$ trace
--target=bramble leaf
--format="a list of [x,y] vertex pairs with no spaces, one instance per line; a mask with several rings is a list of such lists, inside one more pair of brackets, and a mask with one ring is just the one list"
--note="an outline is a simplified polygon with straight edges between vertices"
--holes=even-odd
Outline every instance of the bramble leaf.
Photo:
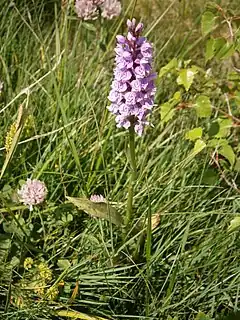
[[203,150],[206,146],[206,144],[203,140],[199,139],[197,140],[196,140],[193,151],[194,154],[197,154]]
[[214,14],[211,11],[207,11],[203,13],[201,21],[201,28],[203,36],[207,35],[207,34],[213,30],[215,23],[215,18],[216,18]]
[[233,150],[231,146],[227,144],[228,145],[224,145],[220,148],[218,152],[228,160],[232,167],[234,165],[235,161],[235,155]]
[[227,118],[227,119],[220,118],[217,120],[219,125],[219,130],[217,134],[214,136],[217,138],[222,138],[226,137],[230,134],[230,130],[232,126],[232,120]]
[[197,116],[201,118],[209,117],[211,116],[212,108],[211,103],[209,97],[208,97],[204,95],[199,95],[196,100],[196,104],[195,108],[197,113]]
[[186,139],[192,141],[196,141],[194,140],[201,138],[202,136],[203,131],[201,127],[197,127],[199,128],[195,128],[187,132],[186,131],[185,138]]
[[183,85],[186,91],[188,91],[193,82],[195,75],[198,72],[196,68],[194,67],[186,69],[181,69],[179,73],[179,75],[177,79],[177,83],[180,85]]

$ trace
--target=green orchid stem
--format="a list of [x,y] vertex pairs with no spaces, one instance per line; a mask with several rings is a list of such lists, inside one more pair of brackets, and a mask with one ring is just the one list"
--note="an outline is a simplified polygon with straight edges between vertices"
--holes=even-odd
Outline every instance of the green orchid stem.
[[127,206],[127,210],[125,220],[125,228],[128,229],[132,221],[133,211],[133,201],[134,191],[134,187],[137,177],[137,169],[135,151],[135,134],[133,126],[132,125],[129,129],[129,155],[131,175],[129,183],[128,194]]

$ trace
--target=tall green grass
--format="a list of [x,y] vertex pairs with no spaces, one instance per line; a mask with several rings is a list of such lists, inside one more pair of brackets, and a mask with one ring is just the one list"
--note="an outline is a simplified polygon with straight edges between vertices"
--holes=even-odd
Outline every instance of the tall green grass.
[[[91,218],[68,204],[65,196],[87,196],[98,193],[115,202],[123,215],[126,206],[129,167],[126,158],[127,141],[125,132],[115,128],[114,120],[106,109],[108,93],[112,76],[115,34],[125,31],[125,19],[135,11],[146,24],[146,32],[155,47],[155,66],[157,71],[174,56],[185,56],[201,64],[202,55],[199,20],[204,1],[196,8],[192,3],[187,6],[177,1],[154,2],[157,9],[149,16],[137,0],[126,3],[122,18],[101,24],[97,21],[90,23],[78,21],[70,5],[61,13],[59,3],[50,2],[47,7],[40,1],[25,1],[14,4],[1,0],[0,19],[0,77],[4,84],[4,89],[0,97],[0,168],[5,160],[4,141],[10,126],[16,119],[20,103],[27,104],[27,112],[33,119],[28,130],[23,131],[14,154],[0,182],[1,255],[2,263],[0,270],[1,316],[5,319],[68,319],[58,311],[70,310],[111,319],[193,319],[201,310],[214,319],[231,311],[239,311],[239,233],[228,233],[227,228],[234,214],[239,211],[239,195],[219,181],[207,183],[209,159],[204,157],[196,159],[189,157],[191,147],[183,138],[185,131],[195,124],[185,111],[165,127],[160,121],[160,105],[170,97],[176,85],[162,81],[158,83],[157,104],[152,117],[154,128],[149,128],[143,138],[136,138],[136,153],[139,176],[135,186],[134,205],[134,225],[151,215],[159,213],[161,222],[152,233],[149,225],[144,242],[135,260],[132,254],[143,231],[133,237],[129,236],[126,243],[122,244],[121,230],[105,221]],[[30,256],[35,261],[45,260],[53,272],[55,286],[64,281],[56,301],[37,298],[32,289],[28,290],[19,284],[27,280],[28,272],[22,268],[24,260]],[[45,182],[49,191],[46,206],[31,214],[6,196],[8,187],[17,190],[20,181],[29,177],[38,178]],[[24,220],[11,232],[6,232],[2,225],[20,215]],[[230,5],[235,10],[236,1]],[[19,296],[23,302],[18,307]],[[65,261],[65,268],[58,262]],[[77,294],[72,296],[74,288]]]

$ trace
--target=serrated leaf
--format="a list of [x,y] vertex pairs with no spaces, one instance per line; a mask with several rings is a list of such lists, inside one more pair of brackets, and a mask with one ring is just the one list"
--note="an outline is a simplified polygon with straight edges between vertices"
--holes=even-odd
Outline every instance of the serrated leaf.
[[57,264],[59,268],[64,270],[70,268],[71,264],[69,260],[67,259],[59,259],[57,263]]
[[176,68],[178,65],[178,60],[175,58],[173,58],[168,64],[161,68],[159,75],[159,78],[163,77],[166,73],[170,72],[171,70]]
[[226,137],[230,134],[230,130],[232,126],[232,120],[227,118],[228,119],[224,119],[220,118],[217,120],[219,125],[219,130],[217,134],[214,136],[217,138],[222,138]]
[[199,139],[197,140],[196,140],[193,151],[194,154],[197,154],[203,150],[206,146],[206,144],[203,140]]
[[203,95],[199,95],[196,100],[196,104],[195,108],[197,113],[197,116],[201,118],[208,117],[212,116],[211,115],[212,109],[211,103],[209,97]]
[[170,120],[171,120],[174,114],[175,109],[173,108],[173,104],[169,103],[171,102],[167,102],[162,105],[161,106],[160,111],[160,115],[162,123],[166,123]]
[[66,197],[68,200],[78,208],[83,211],[92,216],[95,217],[106,219],[112,223],[113,223],[119,226],[123,224],[123,221],[121,216],[114,207],[112,207],[109,203],[101,202],[93,202],[89,200],[86,198],[82,198]]
[[229,233],[230,232],[240,228],[240,216],[235,217],[232,221],[231,219],[230,226],[228,228]]
[[186,91],[188,91],[193,82],[196,72],[197,74],[197,69],[193,67],[191,68],[185,69],[181,69],[179,73],[179,75],[177,79],[177,83],[180,85],[183,85]]
[[208,40],[207,41],[206,45],[205,58],[206,63],[209,59],[210,60],[214,57],[215,49],[215,40],[213,38],[211,38]]
[[235,161],[235,155],[233,150],[231,146],[229,145],[224,145],[218,150],[219,154],[221,154],[223,156],[228,160],[232,167],[234,165]]
[[203,131],[201,127],[199,127],[188,131],[187,133],[186,131],[185,138],[186,139],[192,141],[196,141],[194,140],[201,138],[202,136]]
[[201,28],[203,36],[207,35],[207,34],[213,30],[215,23],[215,16],[211,11],[207,11],[203,13],[201,21]]

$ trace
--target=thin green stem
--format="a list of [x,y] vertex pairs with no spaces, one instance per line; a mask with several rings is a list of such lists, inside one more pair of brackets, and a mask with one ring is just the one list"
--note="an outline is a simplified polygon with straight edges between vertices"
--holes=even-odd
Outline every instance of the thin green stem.
[[132,125],[129,129],[129,152],[130,170],[131,176],[130,178],[128,191],[127,210],[125,222],[125,226],[127,229],[131,222],[133,214],[133,203],[134,189],[134,185],[137,178],[137,169],[135,151],[135,135],[133,126]]

